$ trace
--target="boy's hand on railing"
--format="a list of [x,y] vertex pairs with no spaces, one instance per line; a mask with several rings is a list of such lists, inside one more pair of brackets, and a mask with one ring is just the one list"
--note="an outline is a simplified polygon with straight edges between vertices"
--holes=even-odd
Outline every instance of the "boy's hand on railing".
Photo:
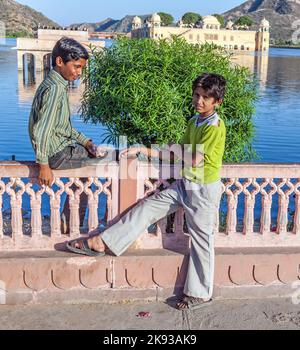
[[98,146],[96,152],[96,157],[99,158],[103,158],[107,156],[110,150],[111,151],[114,149],[111,147],[106,147]]
[[40,169],[38,178],[38,182],[41,186],[43,185],[51,187],[54,181],[54,178],[53,173],[51,169],[48,164],[40,164]]
[[88,151],[91,156],[96,157],[97,157],[97,146],[91,141],[93,140],[89,140],[86,144],[85,147],[87,151]]

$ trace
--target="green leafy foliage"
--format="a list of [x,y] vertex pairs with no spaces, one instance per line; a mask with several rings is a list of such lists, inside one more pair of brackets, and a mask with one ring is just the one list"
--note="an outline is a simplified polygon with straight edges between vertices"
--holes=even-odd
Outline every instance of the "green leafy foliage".
[[99,123],[103,124],[109,130],[104,141],[117,142],[118,136],[127,136],[129,144],[140,143],[149,146],[153,143],[166,144],[171,142],[178,143],[184,133],[188,119],[194,114],[192,107],[192,82],[196,77],[204,72],[212,72],[221,74],[227,79],[227,91],[225,100],[218,110],[220,116],[225,121],[227,128],[227,138],[225,160],[236,162],[250,160],[254,155],[251,145],[254,130],[252,119],[254,104],[257,95],[256,84],[248,69],[231,63],[230,55],[213,44],[193,45],[186,42],[183,38],[173,37],[172,41],[164,40],[156,41],[149,39],[131,40],[127,38],[119,38],[110,48],[100,49],[93,49],[93,54],[85,74],[86,89],[83,96],[82,107],[82,116],[86,122]]
[[158,15],[160,16],[162,23],[163,26],[171,26],[169,25],[173,24],[174,20],[173,16],[170,14],[162,12],[159,12]]
[[253,22],[253,20],[248,16],[241,16],[235,23],[236,25],[241,26],[248,26],[248,27],[252,26]]
[[192,12],[186,12],[182,17],[182,19],[183,23],[188,24],[195,24],[200,21],[202,20],[202,16],[200,14]]
[[14,38],[25,37],[29,38],[33,37],[33,34],[29,33],[30,32],[23,30],[25,31],[16,31],[18,32],[10,31],[6,32],[6,37],[9,38]]

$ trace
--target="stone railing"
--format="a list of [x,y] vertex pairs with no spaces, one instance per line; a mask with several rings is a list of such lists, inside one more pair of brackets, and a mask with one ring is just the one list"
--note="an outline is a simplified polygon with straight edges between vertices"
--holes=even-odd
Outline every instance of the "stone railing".
[[[40,187],[37,183],[38,166],[30,162],[0,162],[0,244],[0,251],[16,250],[53,249],[56,244],[78,237],[83,234],[92,233],[99,227],[99,209],[105,213],[104,218],[107,224],[117,218],[125,210],[142,198],[169,184],[166,179],[172,177],[179,178],[180,169],[176,166],[171,168],[171,175],[169,166],[156,166],[134,160],[118,162],[104,162],[96,167],[92,166],[74,170],[54,171],[55,183],[51,188]],[[215,230],[216,247],[283,247],[300,245],[300,164],[239,164],[237,165],[224,165],[222,172],[223,184],[223,197]],[[189,242],[183,213],[181,209],[173,216],[162,220],[142,235],[135,244],[135,249],[166,248],[174,249],[187,246]],[[61,233],[60,224],[60,214],[62,197],[69,196],[70,210],[70,233],[66,235]],[[79,222],[79,212],[80,196],[84,191],[88,198],[88,216],[85,229],[80,231]],[[26,216],[22,210],[26,201],[30,209]],[[48,206],[49,215],[43,215],[42,206]],[[130,169],[130,177],[126,176]],[[87,182],[81,179],[87,177]]]

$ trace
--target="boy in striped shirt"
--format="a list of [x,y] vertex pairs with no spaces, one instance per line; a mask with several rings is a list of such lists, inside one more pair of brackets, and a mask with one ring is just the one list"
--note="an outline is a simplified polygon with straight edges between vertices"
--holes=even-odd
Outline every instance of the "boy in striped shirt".
[[[36,161],[39,165],[39,173],[38,180],[40,185],[51,186],[54,179],[52,169],[71,169],[83,167],[88,164],[89,158],[96,158],[96,147],[90,139],[72,127],[70,116],[70,110],[68,96],[68,82],[75,81],[80,77],[89,57],[87,50],[78,42],[74,39],[63,37],[56,44],[52,52],[52,62],[53,68],[38,88],[33,101],[29,122],[29,134],[36,156]],[[80,223],[82,226],[87,204],[87,198],[85,194],[82,194],[80,208]],[[69,215],[68,200],[64,208],[63,233],[67,231],[67,223]],[[104,156],[105,152],[98,149],[98,156]]]

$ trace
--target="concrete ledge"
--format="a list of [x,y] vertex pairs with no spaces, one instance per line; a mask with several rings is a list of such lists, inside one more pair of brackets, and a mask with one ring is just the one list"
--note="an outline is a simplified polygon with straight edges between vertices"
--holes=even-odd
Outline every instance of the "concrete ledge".
[[[0,254],[0,289],[0,302],[8,304],[71,303],[111,303],[138,300],[161,300],[181,292],[185,279],[188,261],[188,255],[186,251],[177,252],[166,250],[141,250],[139,251],[129,251],[121,257],[108,256],[101,258],[84,257],[65,252],[52,251],[12,252],[4,252]],[[215,290],[214,294],[216,298],[249,298],[283,296],[291,296],[295,291],[292,285],[295,281],[299,281],[300,252],[300,248],[259,248],[231,249],[216,249]]]

